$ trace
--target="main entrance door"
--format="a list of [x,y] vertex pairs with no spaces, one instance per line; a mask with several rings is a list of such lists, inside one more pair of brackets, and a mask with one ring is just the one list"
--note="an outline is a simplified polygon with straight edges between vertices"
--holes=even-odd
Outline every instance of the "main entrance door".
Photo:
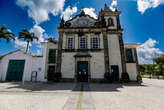
[[10,60],[8,65],[8,69],[6,79],[8,81],[22,81],[23,74],[24,72],[24,68],[25,60]]
[[78,82],[88,82],[88,62],[86,61],[80,61],[78,62],[77,63],[77,70]]
[[119,81],[119,67],[116,65],[112,65],[111,67],[112,73],[112,77],[113,81]]

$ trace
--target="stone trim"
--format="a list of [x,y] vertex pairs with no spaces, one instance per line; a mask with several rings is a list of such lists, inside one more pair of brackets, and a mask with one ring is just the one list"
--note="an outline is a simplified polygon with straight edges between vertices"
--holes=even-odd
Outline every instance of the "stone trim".
[[58,50],[57,61],[57,65],[56,72],[57,72],[61,73],[61,69],[62,57],[62,47],[63,39],[63,35],[64,33],[63,32],[59,32],[59,37]]
[[99,34],[103,33],[102,32],[117,33],[122,33],[123,29],[108,29],[107,27],[103,28],[89,27],[90,28],[83,27],[85,28],[79,27],[80,28],[75,27],[77,28],[73,28],[69,27],[71,28],[58,28],[59,31],[63,31],[67,34],[88,34],[86,33],[92,34],[90,33],[96,34],[94,33]]
[[117,21],[117,29],[121,29],[120,21],[120,17],[118,16],[116,17]]
[[89,57],[93,57],[89,54],[83,54],[85,55],[81,54],[77,54],[73,57],[77,58],[84,57],[84,58]]
[[105,33],[103,33],[103,37],[104,51],[104,60],[105,66],[105,70],[106,74],[108,72],[110,72],[110,67],[109,58],[109,54],[108,41],[107,34]]
[[119,37],[120,51],[121,57],[122,71],[123,73],[127,72],[126,67],[126,62],[125,58],[126,60],[125,56],[124,45],[122,37],[122,33]]
[[136,48],[134,48],[134,55],[136,63],[137,75],[139,75],[139,66],[137,54]]
[[62,52],[96,52],[103,51],[105,49],[101,49],[99,48],[97,49],[62,49]]

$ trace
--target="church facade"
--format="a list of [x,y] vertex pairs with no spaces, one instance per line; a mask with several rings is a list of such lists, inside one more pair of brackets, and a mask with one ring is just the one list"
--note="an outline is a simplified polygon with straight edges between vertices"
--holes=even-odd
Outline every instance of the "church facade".
[[114,81],[119,81],[121,78],[123,73],[128,73],[129,77],[131,81],[136,81],[139,74],[138,69],[138,64],[136,48],[140,44],[124,44],[123,39],[123,30],[121,26],[119,17],[121,12],[116,10],[117,11],[111,11],[107,5],[105,5],[104,9],[100,11],[97,20],[88,15],[82,10],[80,14],[77,15],[73,18],[67,21],[61,20],[59,28],[58,26],[59,37],[58,41],[53,40],[55,39],[50,39],[46,42],[41,42],[44,46],[43,52],[43,56],[32,55],[21,50],[14,51],[0,57],[0,81],[40,81],[42,82],[58,80],[65,81],[82,82],[103,81],[107,77]]
[[123,39],[123,30],[121,26],[119,17],[121,12],[116,10],[117,11],[111,11],[109,7],[105,5],[104,9],[100,11],[97,20],[88,15],[82,10],[80,14],[77,15],[73,18],[67,21],[61,20],[59,28],[58,27],[59,37],[58,42],[43,42],[44,46],[43,59],[45,66],[45,77],[49,80],[53,80],[55,76],[54,74],[61,74],[61,79],[64,81],[87,82],[96,81],[100,81],[104,79],[105,74],[110,74],[114,81],[120,81],[122,73],[128,73],[131,80],[136,81],[138,73],[138,64],[136,48],[139,44],[124,44]]

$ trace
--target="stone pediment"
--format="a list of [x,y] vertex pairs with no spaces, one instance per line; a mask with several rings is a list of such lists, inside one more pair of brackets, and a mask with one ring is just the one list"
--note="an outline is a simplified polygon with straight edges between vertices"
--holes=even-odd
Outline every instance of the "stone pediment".
[[95,20],[91,18],[90,18],[87,16],[80,16],[82,17],[78,17],[70,22],[71,23],[71,27],[93,27],[95,24]]
[[66,26],[75,28],[82,27],[94,27],[96,21],[97,20],[93,18],[88,15],[84,14],[80,13],[82,14],[80,14],[76,16],[70,20],[66,22]]

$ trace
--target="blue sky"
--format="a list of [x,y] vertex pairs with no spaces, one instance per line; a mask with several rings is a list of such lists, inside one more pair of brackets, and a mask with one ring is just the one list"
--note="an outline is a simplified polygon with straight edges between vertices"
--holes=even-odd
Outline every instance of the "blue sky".
[[[53,37],[57,39],[58,35],[57,27],[59,26],[60,16],[64,15],[68,17],[64,19],[68,19],[74,16],[80,12],[82,7],[87,9],[88,13],[92,16],[96,16],[100,10],[106,2],[110,7],[113,2],[114,4],[114,8],[116,7],[122,12],[120,17],[122,28],[124,29],[123,36],[125,43],[142,43],[144,44],[139,51],[142,57],[145,52],[150,54],[143,57],[152,56],[153,52],[159,53],[164,51],[164,44],[163,46],[164,38],[164,27],[163,29],[164,23],[164,0],[106,0],[36,0],[0,0],[0,11],[1,15],[0,20],[0,25],[6,24],[8,29],[10,29],[17,37],[19,32],[23,29],[27,29],[36,33],[40,37],[40,41],[45,41],[49,37]],[[12,41],[8,44],[3,40],[1,40],[0,45],[0,55],[4,54],[17,49],[25,49],[25,43],[19,39],[15,43]],[[33,53],[40,53],[41,47],[40,43],[34,42],[30,50]],[[146,59],[151,59],[150,57]]]

